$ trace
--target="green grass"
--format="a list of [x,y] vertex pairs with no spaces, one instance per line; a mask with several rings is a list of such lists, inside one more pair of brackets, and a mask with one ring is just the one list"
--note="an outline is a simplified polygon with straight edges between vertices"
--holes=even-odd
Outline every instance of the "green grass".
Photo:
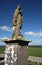
[[42,57],[42,47],[29,47],[29,48],[28,52],[29,56],[41,57]]
[[[41,57],[42,57],[42,47],[29,47],[28,52],[29,56]],[[36,64],[38,63],[34,62],[29,61],[29,63],[28,61],[29,65],[38,65]],[[39,65],[42,65],[42,63],[39,63]]]
[[4,53],[5,49],[5,47],[0,46],[0,53]]
[[[28,64],[29,65],[37,65],[37,62],[33,62],[29,61]],[[39,63],[39,65],[42,65],[42,63]]]

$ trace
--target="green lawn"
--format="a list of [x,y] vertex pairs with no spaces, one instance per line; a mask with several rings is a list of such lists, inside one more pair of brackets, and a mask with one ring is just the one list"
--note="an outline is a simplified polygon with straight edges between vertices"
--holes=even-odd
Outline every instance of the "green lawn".
[[28,53],[30,57],[31,56],[42,57],[42,47],[29,47]]

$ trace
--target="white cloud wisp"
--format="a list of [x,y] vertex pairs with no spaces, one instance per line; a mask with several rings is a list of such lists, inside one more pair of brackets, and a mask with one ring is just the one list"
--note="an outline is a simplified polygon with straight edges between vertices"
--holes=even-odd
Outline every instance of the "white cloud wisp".
[[32,36],[41,37],[42,37],[42,32],[36,32],[28,31],[30,32],[25,32],[24,34]]
[[0,26],[0,30],[5,31],[11,32],[12,30],[10,27],[6,26]]

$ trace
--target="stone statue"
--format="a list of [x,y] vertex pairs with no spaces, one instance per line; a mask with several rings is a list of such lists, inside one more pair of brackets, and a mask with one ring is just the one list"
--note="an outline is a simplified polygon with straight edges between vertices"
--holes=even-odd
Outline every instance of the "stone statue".
[[21,33],[20,34],[20,30],[22,27],[22,20],[23,20],[21,7],[19,4],[15,10],[12,23],[12,26],[15,27],[15,32],[14,30],[13,35],[15,35],[19,36]]

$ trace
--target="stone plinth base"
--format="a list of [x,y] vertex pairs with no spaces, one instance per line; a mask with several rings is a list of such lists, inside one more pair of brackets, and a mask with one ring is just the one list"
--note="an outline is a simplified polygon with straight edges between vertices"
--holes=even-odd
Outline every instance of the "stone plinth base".
[[6,45],[5,56],[5,65],[28,65],[28,60],[27,62],[28,56],[28,47],[26,46],[21,46],[16,43],[14,45],[12,44],[8,44]]

